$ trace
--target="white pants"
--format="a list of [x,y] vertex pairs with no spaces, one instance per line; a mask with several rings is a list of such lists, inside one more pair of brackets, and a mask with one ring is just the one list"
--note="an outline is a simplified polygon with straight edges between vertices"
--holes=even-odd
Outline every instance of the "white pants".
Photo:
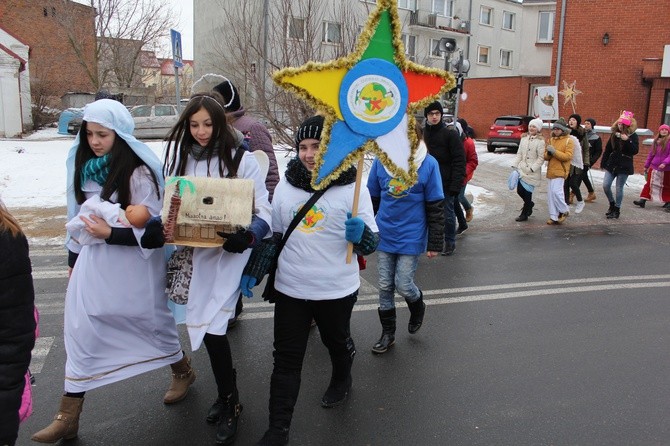
[[559,213],[566,213],[569,211],[569,207],[565,202],[565,196],[563,188],[565,179],[563,178],[548,179],[547,199],[549,215],[551,219],[557,221]]

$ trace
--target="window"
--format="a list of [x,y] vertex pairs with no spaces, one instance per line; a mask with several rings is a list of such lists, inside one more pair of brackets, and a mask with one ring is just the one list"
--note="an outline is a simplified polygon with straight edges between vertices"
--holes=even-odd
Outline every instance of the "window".
[[489,56],[490,52],[490,47],[478,46],[478,56],[477,63],[479,64],[486,65],[490,65],[490,60]]
[[663,116],[663,123],[666,124],[670,125],[670,90],[666,90],[665,105],[665,109],[664,107],[665,112]]
[[398,8],[404,9],[415,10],[416,10],[416,0],[398,0]]
[[171,116],[176,114],[173,106],[169,105],[156,105],[155,108],[154,113],[155,111],[155,116]]
[[136,118],[139,117],[150,117],[151,115],[151,106],[138,106],[133,108],[130,112],[132,116]]
[[515,14],[507,11],[503,11],[503,17],[502,28],[506,30],[514,30],[515,28]]
[[537,41],[549,43],[553,42],[553,37],[554,19],[555,11],[546,11],[544,12],[539,12],[538,29],[538,34]]
[[493,22],[493,8],[488,7],[484,6],[481,6],[480,13],[480,24],[492,26]]
[[328,43],[341,43],[342,40],[341,35],[341,25],[337,23],[329,22],[323,22],[323,32],[322,41]]
[[405,54],[413,61],[415,60],[416,52],[416,36],[406,34],[402,34],[401,37],[402,42],[405,49]]
[[508,50],[501,49],[500,52],[500,67],[502,68],[506,68],[511,69],[512,67],[512,51]]
[[436,13],[438,15],[447,17],[451,17],[453,14],[453,0],[432,0],[432,13]]
[[304,40],[305,36],[305,19],[302,18],[290,17],[289,21],[288,30],[288,38],[298,40]]
[[440,39],[430,39],[429,44],[429,52],[430,56],[435,57],[441,58],[444,57],[443,53],[439,51],[439,43]]

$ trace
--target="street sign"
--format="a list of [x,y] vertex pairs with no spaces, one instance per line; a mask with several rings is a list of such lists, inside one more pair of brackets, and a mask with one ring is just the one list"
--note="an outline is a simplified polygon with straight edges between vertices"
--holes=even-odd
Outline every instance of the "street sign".
[[184,67],[183,66],[181,37],[181,34],[177,31],[171,28],[171,37],[172,51],[174,66],[178,68]]

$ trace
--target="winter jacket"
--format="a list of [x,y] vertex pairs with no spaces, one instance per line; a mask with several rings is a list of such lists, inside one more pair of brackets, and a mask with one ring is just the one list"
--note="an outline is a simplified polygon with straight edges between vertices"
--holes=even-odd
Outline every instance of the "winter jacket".
[[478,158],[476,152],[475,144],[473,139],[469,137],[463,140],[463,145],[465,154],[466,162],[466,167],[465,178],[463,182],[464,187],[472,178],[474,173],[478,165]]
[[629,139],[625,141],[615,135],[619,132],[616,121],[612,126],[612,135],[607,143],[606,148],[601,161],[601,166],[615,176],[621,174],[632,175],[634,172],[633,156],[637,154],[639,150],[639,141],[638,136],[635,132],[637,125],[635,119],[632,119],[631,125],[626,129]]
[[544,155],[544,159],[549,161],[548,162],[546,177],[549,179],[562,178],[566,179],[569,173],[574,149],[574,144],[568,133],[558,137],[551,137],[548,146],[552,146],[556,149],[553,155],[547,150]]
[[243,107],[233,112],[227,114],[231,119],[231,123],[233,127],[243,133],[248,140],[249,150],[252,152],[257,150],[261,150],[265,152],[269,159],[269,168],[265,182],[269,195],[269,201],[272,201],[274,190],[280,179],[277,162],[272,143],[271,135],[265,126],[253,117],[246,115],[245,110]]
[[589,158],[590,166],[594,166],[601,156],[602,154],[602,139],[598,136],[596,132],[592,130],[593,131],[588,132],[587,134],[589,142]]
[[444,195],[457,196],[460,192],[465,178],[466,168],[466,159],[462,143],[457,130],[448,128],[441,122],[435,125],[426,124],[424,135],[424,139],[429,153],[438,161],[443,187]]
[[[666,141],[665,147],[661,147],[659,143],[658,137],[654,142],[646,160],[645,165],[645,170],[651,168],[658,171],[670,171],[670,137]],[[659,166],[662,164],[666,165],[662,170]]]
[[527,133],[522,136],[515,160],[512,166],[518,170],[519,174],[519,179],[532,186],[539,186],[541,179],[541,168],[544,162],[545,145],[545,141],[541,134],[533,135]]
[[0,444],[13,444],[16,439],[19,425],[19,414],[25,383],[25,375],[31,360],[31,351],[34,346],[35,338],[34,293],[27,239],[22,233],[15,238],[9,231],[4,230],[0,232],[0,302]]
[[581,146],[582,162],[583,166],[591,166],[590,157],[590,145],[588,135],[585,129],[581,127],[579,127],[571,131],[571,135],[575,136],[578,140]]

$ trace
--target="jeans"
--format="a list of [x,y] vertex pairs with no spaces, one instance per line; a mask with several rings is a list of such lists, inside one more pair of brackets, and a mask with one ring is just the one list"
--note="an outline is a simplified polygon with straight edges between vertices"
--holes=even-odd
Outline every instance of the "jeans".
[[420,298],[421,294],[419,289],[414,282],[414,278],[419,259],[419,255],[408,255],[388,253],[381,251],[377,251],[377,260],[379,276],[379,305],[381,311],[389,310],[395,308],[394,297],[395,291],[408,302],[414,302]]
[[[615,202],[616,207],[620,208],[623,200],[623,189],[629,175],[627,174],[618,174],[615,176],[606,169],[604,173],[603,184],[603,188],[604,192],[608,199],[609,203]],[[614,181],[616,177],[616,200],[612,194],[612,184]]]
[[455,246],[456,236],[456,216],[454,206],[457,197],[445,194],[444,205],[444,233],[445,243],[450,246]]

